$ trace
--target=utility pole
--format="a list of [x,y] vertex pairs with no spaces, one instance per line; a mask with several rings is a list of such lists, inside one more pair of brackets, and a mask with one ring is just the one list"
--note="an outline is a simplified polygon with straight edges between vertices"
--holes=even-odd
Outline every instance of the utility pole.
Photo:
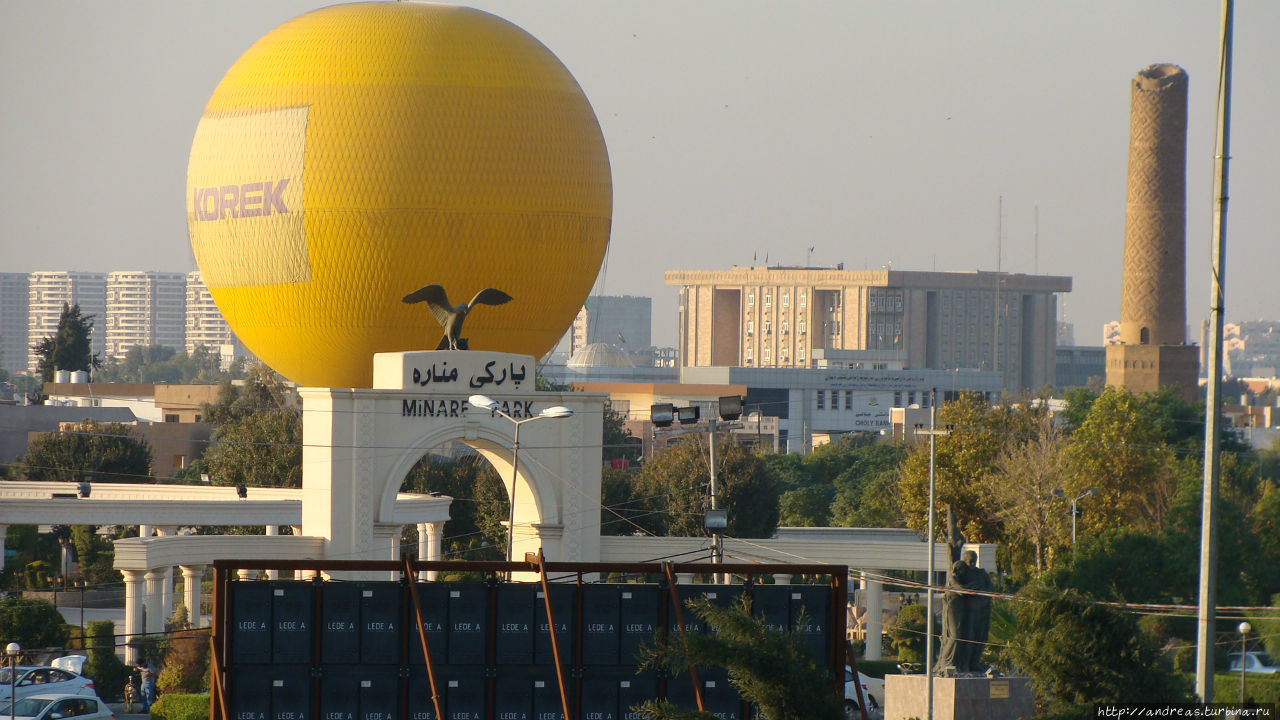
[[1213,672],[1216,612],[1217,540],[1216,509],[1219,486],[1219,454],[1223,334],[1225,253],[1228,195],[1229,140],[1233,19],[1233,0],[1223,0],[1220,51],[1218,111],[1215,156],[1215,198],[1211,261],[1210,337],[1208,344],[1208,356],[1204,464],[1202,490],[1202,510],[1195,690],[1203,703],[1211,702],[1213,695]]

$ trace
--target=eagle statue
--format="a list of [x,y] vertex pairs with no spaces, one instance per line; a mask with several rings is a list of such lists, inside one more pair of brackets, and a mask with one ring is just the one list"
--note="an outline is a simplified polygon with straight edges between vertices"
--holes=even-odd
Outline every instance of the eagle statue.
[[450,303],[444,288],[438,284],[429,284],[403,297],[402,302],[409,304],[425,302],[433,315],[444,329],[444,334],[435,349],[467,350],[467,340],[461,337],[464,320],[469,313],[477,304],[502,305],[512,300],[512,296],[493,288],[487,288],[478,292],[469,303],[454,306]]

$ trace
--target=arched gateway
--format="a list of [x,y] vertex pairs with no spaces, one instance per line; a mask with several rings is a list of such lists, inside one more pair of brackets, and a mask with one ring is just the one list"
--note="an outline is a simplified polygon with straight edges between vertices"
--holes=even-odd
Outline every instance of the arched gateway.
[[429,450],[457,440],[475,449],[493,464],[512,498],[514,423],[501,415],[470,406],[466,400],[475,393],[490,396],[513,418],[530,417],[557,404],[574,410],[573,416],[555,421],[529,423],[522,430],[515,492],[513,558],[541,547],[548,560],[596,561],[600,559],[599,513],[603,394],[536,392],[533,356],[477,351],[430,351],[376,354],[372,389],[303,388],[303,486],[302,535],[325,538],[325,559],[398,560],[401,522],[395,517],[395,496],[409,470]]

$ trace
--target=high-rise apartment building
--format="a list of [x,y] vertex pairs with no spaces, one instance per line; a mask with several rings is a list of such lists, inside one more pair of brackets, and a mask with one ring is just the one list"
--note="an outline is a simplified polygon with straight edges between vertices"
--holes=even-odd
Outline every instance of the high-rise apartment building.
[[[102,356],[105,350],[106,273],[72,271],[32,272],[28,277],[28,342],[33,344],[56,333],[64,304],[69,305],[79,305],[83,316],[92,316],[93,330],[90,337],[91,352]],[[39,360],[29,348],[26,356],[28,371],[35,372]]]
[[1000,372],[1005,390],[1035,390],[1054,383],[1058,293],[1071,291],[1070,277],[984,272],[847,271],[839,268],[738,267],[716,271],[674,270],[665,272],[665,283],[679,287],[679,355],[681,366],[815,367],[814,349],[883,351],[886,357],[901,358],[906,368],[973,369]]
[[107,274],[106,289],[105,358],[121,358],[134,346],[162,345],[178,350],[184,349],[186,281],[186,274],[149,271],[118,271]]
[[218,308],[202,278],[201,272],[197,270],[186,274],[186,353],[191,354],[199,347],[205,347],[213,352],[222,354],[226,360],[227,350],[231,350],[233,355],[240,356],[244,354],[243,349]]
[[28,334],[28,273],[0,273],[0,368],[12,373],[26,368],[29,349]]
[[570,332],[570,356],[575,355],[587,345],[601,342],[619,345],[631,352],[648,348],[651,344],[652,310],[652,299],[647,297],[625,296],[590,296],[574,320]]

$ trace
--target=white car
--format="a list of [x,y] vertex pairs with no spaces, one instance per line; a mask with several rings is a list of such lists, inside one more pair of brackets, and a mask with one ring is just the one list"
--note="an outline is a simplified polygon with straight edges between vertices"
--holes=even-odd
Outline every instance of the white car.
[[11,689],[19,699],[34,695],[66,694],[96,697],[93,681],[88,678],[66,670],[49,666],[20,666],[15,668],[5,667],[0,670],[0,703],[7,705],[11,698]]
[[[858,677],[859,683],[862,687],[862,693],[866,700],[868,709],[878,710],[883,707],[884,691],[884,680],[873,678],[859,672]],[[853,680],[853,672],[849,666],[845,666],[844,705],[845,718],[860,718],[858,704],[858,691]]]
[[95,695],[47,694],[43,693],[18,699],[15,707],[11,708],[6,704],[0,711],[3,716],[29,720],[61,720],[74,717],[80,720],[115,720],[115,714]]
[[[1251,673],[1275,674],[1280,673],[1280,669],[1265,652],[1253,651],[1246,651],[1244,655],[1244,672]],[[1229,671],[1237,673],[1241,672],[1241,653],[1237,652],[1229,654]]]

